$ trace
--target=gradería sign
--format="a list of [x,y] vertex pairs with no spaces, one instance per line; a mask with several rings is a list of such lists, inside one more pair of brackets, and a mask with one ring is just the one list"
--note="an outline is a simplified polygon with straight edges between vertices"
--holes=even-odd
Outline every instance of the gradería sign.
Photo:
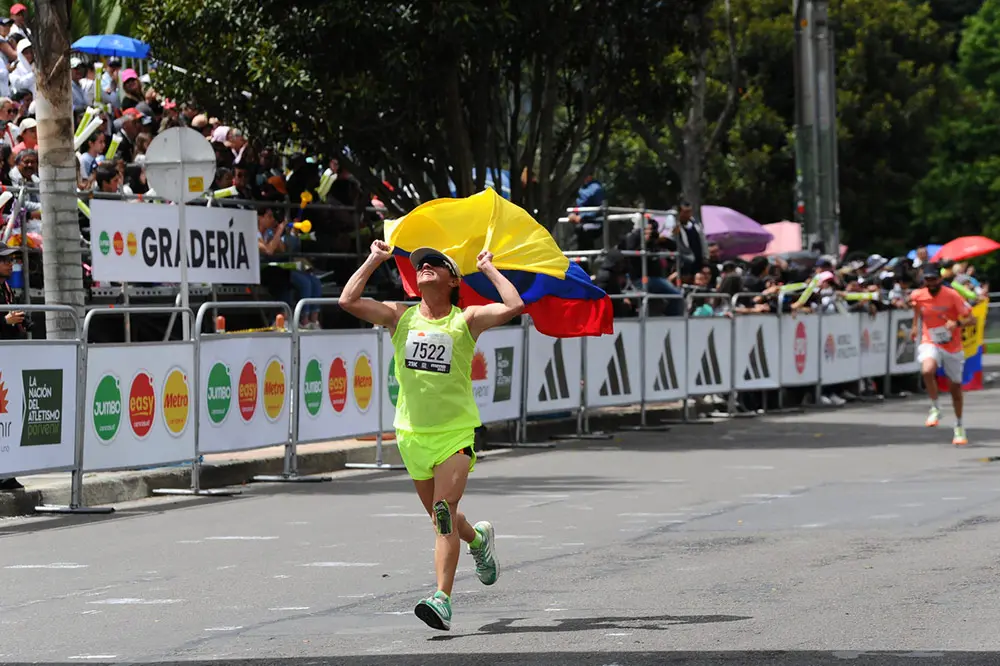
[[[93,278],[98,281],[179,282],[181,254],[178,207],[174,205],[93,200],[91,204],[91,236],[95,241],[92,255]],[[188,280],[193,283],[259,284],[260,277],[256,214],[250,210],[188,206],[186,213],[188,237]]]

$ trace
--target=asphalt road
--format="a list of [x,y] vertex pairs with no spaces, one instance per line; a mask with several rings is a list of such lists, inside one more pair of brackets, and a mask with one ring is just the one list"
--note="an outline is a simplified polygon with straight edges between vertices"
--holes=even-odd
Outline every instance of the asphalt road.
[[346,666],[514,664],[576,665],[729,664],[995,664],[1000,662],[1000,464],[978,460],[1000,454],[999,391],[970,394],[966,420],[973,446],[956,451],[950,444],[950,429],[924,429],[925,403],[914,400],[615,436],[615,440],[561,443],[553,450],[501,454],[479,464],[463,507],[472,520],[490,518],[496,525],[503,572],[497,585],[486,589],[473,577],[471,557],[463,555],[454,597],[455,619],[451,633],[433,632],[411,614],[415,601],[433,591],[432,530],[406,478],[396,473],[345,472],[326,484],[253,486],[237,498],[157,499],[121,506],[111,518],[42,517],[0,521],[0,663],[196,662],[253,665],[341,664]]

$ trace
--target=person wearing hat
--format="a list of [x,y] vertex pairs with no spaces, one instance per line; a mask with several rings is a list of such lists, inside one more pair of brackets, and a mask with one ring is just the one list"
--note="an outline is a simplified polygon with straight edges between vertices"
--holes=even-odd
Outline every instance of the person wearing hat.
[[10,30],[10,34],[20,34],[29,39],[33,36],[27,22],[27,7],[21,3],[16,3],[10,7],[10,16],[13,22]]
[[471,371],[477,338],[486,330],[507,323],[522,312],[524,304],[515,286],[492,264],[493,254],[485,250],[477,256],[477,269],[493,284],[503,302],[460,309],[456,306],[462,274],[456,262],[440,250],[424,247],[409,254],[421,299],[419,305],[409,307],[401,303],[386,303],[361,298],[365,285],[375,270],[392,256],[390,247],[381,240],[373,241],[370,256],[346,284],[339,301],[343,309],[361,319],[386,328],[391,335],[399,391],[394,424],[400,455],[414,483],[419,497],[436,528],[435,561],[437,592],[416,604],[415,615],[433,629],[450,630],[452,616],[451,595],[462,540],[467,543],[475,561],[478,579],[487,586],[495,583],[498,576],[494,528],[487,520],[472,525],[458,509],[469,474],[475,468],[475,430],[481,423],[472,389]]
[[10,85],[13,90],[30,93],[34,97],[36,90],[36,86],[35,75],[33,67],[34,59],[34,52],[31,42],[27,39],[23,39],[17,43],[17,55],[18,61],[15,69],[9,76]]
[[918,349],[918,358],[931,406],[926,422],[927,427],[935,427],[939,424],[941,413],[938,400],[937,370],[942,368],[948,381],[956,419],[953,435],[953,444],[957,446],[967,445],[968,441],[962,421],[963,407],[962,383],[965,358],[961,328],[974,323],[971,307],[963,297],[953,289],[944,285],[940,268],[937,264],[925,263],[922,267],[924,286],[911,293],[909,301],[914,313],[912,336],[916,340],[918,320],[920,321],[921,340]]
[[[9,310],[0,312],[0,340],[11,340],[26,339],[28,332],[31,328],[31,319],[24,311]],[[14,260],[19,252],[17,248],[4,247],[0,246],[0,296],[4,305],[8,306],[17,304],[14,292],[7,283],[12,274]],[[0,478],[0,492],[18,490],[24,487],[14,478]]]
[[25,118],[18,125],[20,141],[13,147],[12,152],[16,155],[24,150],[38,150],[37,125],[37,121],[33,118]]
[[87,63],[80,58],[75,56],[70,59],[71,77],[71,87],[73,106],[73,111],[75,114],[82,113],[89,107],[93,105],[95,98],[95,82],[87,77],[88,67]]

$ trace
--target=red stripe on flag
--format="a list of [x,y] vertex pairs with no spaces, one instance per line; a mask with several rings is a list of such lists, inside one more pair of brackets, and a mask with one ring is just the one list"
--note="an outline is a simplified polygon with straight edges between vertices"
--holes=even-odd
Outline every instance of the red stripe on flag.
[[[525,307],[525,313],[531,316],[537,331],[551,337],[564,338],[609,335],[614,333],[613,316],[613,305],[609,296],[598,300],[577,300],[565,299],[552,296],[546,296],[538,301]],[[463,282],[460,289],[460,307],[464,308],[473,305],[484,305],[494,302],[485,298]]]

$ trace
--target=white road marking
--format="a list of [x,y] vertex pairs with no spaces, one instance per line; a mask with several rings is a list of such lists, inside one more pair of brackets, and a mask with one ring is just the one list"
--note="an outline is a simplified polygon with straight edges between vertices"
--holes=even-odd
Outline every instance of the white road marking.
[[508,539],[531,540],[536,540],[545,538],[541,535],[512,535],[502,534],[500,535],[496,535],[496,539]]
[[799,524],[798,528],[809,529],[814,528],[818,528],[826,526],[826,523],[813,523],[800,525]]
[[741,470],[760,470],[762,471],[773,470],[776,468],[773,466],[759,465],[738,465],[734,466],[727,466],[726,469]]
[[81,612],[81,615],[85,615],[98,614],[102,613],[104,611],[96,610],[88,610]]
[[942,501],[960,501],[968,499],[965,497],[944,497],[943,496]]
[[556,612],[565,611],[569,609],[561,608],[548,608],[544,609],[544,612]]
[[244,628],[241,626],[228,626],[224,627],[220,627],[206,628],[205,631],[217,632],[226,631],[231,631],[238,630]]
[[563,543],[560,545],[565,546],[582,546],[586,545],[582,542],[569,542],[567,543]]
[[373,593],[366,593],[362,594],[342,595],[338,595],[338,598],[361,598],[372,597],[377,596]]
[[379,566],[379,563],[363,563],[341,562],[314,562],[298,565],[304,567],[372,567]]
[[287,523],[289,525],[296,526],[307,525],[311,524],[307,521],[295,521]]
[[280,574],[279,575],[275,575],[271,578],[276,579],[287,579],[291,576]]
[[880,514],[874,515],[869,517],[869,520],[886,520],[898,518],[901,516],[898,514]]
[[271,611],[300,611],[309,610],[311,607],[276,607],[268,609]]
[[244,540],[254,541],[259,540],[276,540],[280,538],[276,536],[214,536],[212,537],[207,537],[206,540],[218,540],[222,541],[235,540],[243,541]]
[[896,505],[899,507],[902,508],[916,508],[924,506],[924,503],[917,502],[915,503],[908,503]]
[[217,566],[217,570],[222,570],[233,569],[237,567],[237,565],[223,565],[218,567]]
[[202,543],[202,541],[200,540],[181,540],[176,542],[179,544],[195,544]]
[[389,518],[400,518],[429,517],[427,513],[382,513],[380,514],[372,514],[372,517]]
[[52,563],[50,564],[34,564],[12,565],[6,566],[5,569],[77,569],[90,567],[89,565],[72,563]]
[[618,517],[669,517],[686,515],[686,512],[677,512],[655,513],[645,513],[636,512],[632,513],[622,513],[618,514]]
[[97,659],[104,660],[113,659],[117,658],[117,655],[77,655],[68,657],[68,659],[73,660],[82,660]]
[[615,637],[628,636],[632,635],[632,632],[623,632],[619,633],[610,633],[604,634],[607,636]]
[[407,615],[413,612],[411,611],[387,611],[385,612],[377,612],[374,614],[381,615]]
[[129,598],[113,598],[87,602],[91,605],[162,605],[182,603],[185,601],[181,599],[153,599]]

